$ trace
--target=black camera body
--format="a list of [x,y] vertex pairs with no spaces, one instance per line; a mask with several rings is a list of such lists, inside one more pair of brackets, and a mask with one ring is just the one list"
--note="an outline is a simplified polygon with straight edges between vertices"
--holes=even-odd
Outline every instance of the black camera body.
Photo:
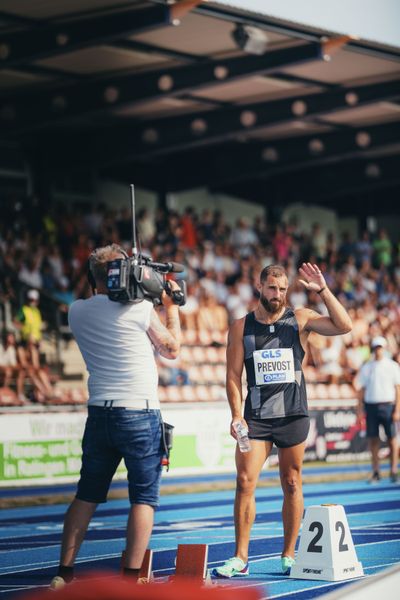
[[151,301],[154,306],[162,304],[162,296],[163,290],[172,297],[174,303],[180,306],[184,305],[186,301],[186,283],[182,280],[178,282],[180,290],[172,290],[171,284],[166,278],[166,274],[170,272],[180,273],[186,270],[184,266],[175,262],[161,263],[152,261],[151,257],[137,252],[136,239],[136,226],[134,185],[131,183],[132,225],[132,235],[133,239],[132,256],[128,256],[121,248],[124,258],[111,260],[107,264],[107,287],[109,299],[123,304],[136,303],[146,300]]
[[108,297],[112,300],[123,304],[132,303],[136,303],[146,300],[151,301],[155,307],[162,303],[161,297],[163,290],[172,297],[174,303],[180,306],[184,305],[186,301],[186,284],[183,280],[178,282],[180,290],[172,290],[168,280],[166,280],[165,274],[168,272],[179,272],[184,269],[175,263],[155,263],[148,257],[140,256],[140,258],[136,257],[128,257],[114,260],[107,263],[107,281]]

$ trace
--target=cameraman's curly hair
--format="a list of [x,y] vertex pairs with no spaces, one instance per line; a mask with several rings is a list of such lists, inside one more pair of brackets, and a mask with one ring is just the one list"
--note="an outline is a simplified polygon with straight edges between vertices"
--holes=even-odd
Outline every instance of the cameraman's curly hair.
[[107,246],[95,249],[89,256],[89,269],[94,278],[97,283],[107,284],[107,270],[106,266],[108,262],[114,259],[119,255],[127,256],[125,250],[120,246],[114,243]]

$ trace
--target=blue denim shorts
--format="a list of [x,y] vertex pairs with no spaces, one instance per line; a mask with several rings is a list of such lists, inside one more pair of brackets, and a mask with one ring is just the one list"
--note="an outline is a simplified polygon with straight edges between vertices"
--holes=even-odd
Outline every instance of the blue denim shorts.
[[161,415],[159,410],[133,410],[122,408],[106,408],[93,406],[89,408],[82,444],[82,465],[76,497],[81,500],[94,503],[103,503],[107,501],[107,494],[114,474],[121,460],[124,459],[128,474],[129,490],[129,497],[131,504],[145,504],[158,507],[160,477],[162,468],[161,461],[163,456]]

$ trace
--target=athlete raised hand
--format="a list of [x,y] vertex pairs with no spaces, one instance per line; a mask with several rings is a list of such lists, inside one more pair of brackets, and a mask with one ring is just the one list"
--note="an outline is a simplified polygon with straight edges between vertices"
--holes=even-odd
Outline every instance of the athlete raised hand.
[[302,279],[299,280],[308,291],[314,291],[319,293],[326,288],[326,283],[324,277],[319,268],[318,265],[310,263],[303,263],[299,270]]

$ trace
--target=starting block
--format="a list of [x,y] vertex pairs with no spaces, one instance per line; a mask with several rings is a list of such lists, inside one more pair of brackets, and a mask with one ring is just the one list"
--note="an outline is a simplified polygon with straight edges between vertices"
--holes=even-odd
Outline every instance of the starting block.
[[362,564],[358,560],[343,505],[323,504],[322,505],[310,506],[306,511],[303,524],[297,556],[295,565],[291,568],[290,577],[297,579],[306,579],[332,581],[341,581],[360,577],[364,575]]
[[210,579],[207,567],[208,555],[208,544],[179,544],[177,548],[176,565],[175,574],[172,579],[180,577],[189,578],[200,583],[207,583]]
[[[145,553],[139,574],[139,579],[144,579],[149,582],[153,580],[152,566],[153,556],[153,550],[146,549]],[[121,574],[123,574],[123,570],[125,566],[125,561],[126,551],[124,550],[121,556]]]

